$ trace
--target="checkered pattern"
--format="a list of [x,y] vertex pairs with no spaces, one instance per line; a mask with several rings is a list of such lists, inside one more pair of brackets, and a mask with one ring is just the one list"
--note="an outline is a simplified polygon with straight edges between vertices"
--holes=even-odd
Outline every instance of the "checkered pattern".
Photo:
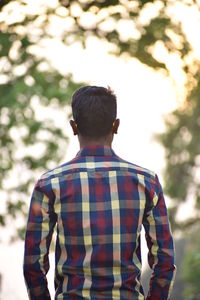
[[156,175],[148,170],[122,160],[108,147],[93,146],[82,149],[73,160],[46,173],[42,176],[35,186],[31,201],[25,241],[24,274],[29,296],[33,300],[41,300],[50,299],[46,277],[49,267],[48,253],[54,227],[57,226],[57,236],[55,254],[56,261],[55,280],[55,299],[108,299],[145,300],[144,293],[140,282],[141,264],[140,235],[142,226],[144,226],[149,250],[148,260],[150,266],[153,270],[147,300],[167,300],[172,286],[175,271],[173,242],[169,226],[166,208],[161,186]]

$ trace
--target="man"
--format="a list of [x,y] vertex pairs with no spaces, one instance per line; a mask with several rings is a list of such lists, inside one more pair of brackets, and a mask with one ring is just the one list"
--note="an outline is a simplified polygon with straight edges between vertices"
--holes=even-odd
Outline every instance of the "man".
[[37,183],[34,189],[31,201],[25,243],[24,274],[30,299],[43,300],[50,299],[46,277],[49,268],[48,253],[54,227],[57,225],[57,235],[55,255],[55,299],[94,299],[113,299],[140,300],[145,299],[140,280],[141,272],[141,260],[140,237],[142,224],[145,228],[147,244],[149,249],[148,261],[152,272],[147,300],[168,300],[175,272],[173,243],[163,193],[157,175],[150,171],[125,161],[118,157],[111,148],[113,137],[117,132],[119,125],[119,119],[116,119],[116,97],[110,89],[93,86],[86,86],[77,90],[72,96],[72,106],[73,118],[70,122],[74,135],[78,135],[80,150],[74,159],[44,174]]

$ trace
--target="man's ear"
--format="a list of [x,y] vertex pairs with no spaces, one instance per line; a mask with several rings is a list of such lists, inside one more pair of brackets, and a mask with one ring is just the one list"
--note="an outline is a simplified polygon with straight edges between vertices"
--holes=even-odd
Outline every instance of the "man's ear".
[[120,120],[118,119],[116,119],[113,124],[113,128],[112,132],[113,134],[117,134],[119,125],[120,125]]
[[70,120],[70,124],[72,128],[74,135],[77,135],[78,133],[77,125],[75,121],[74,120]]

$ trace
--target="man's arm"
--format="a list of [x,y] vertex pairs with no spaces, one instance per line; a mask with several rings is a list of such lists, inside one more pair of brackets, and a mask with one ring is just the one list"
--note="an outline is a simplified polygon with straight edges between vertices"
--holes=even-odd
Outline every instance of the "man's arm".
[[56,221],[56,216],[53,210],[52,200],[53,196],[53,192],[48,192],[48,184],[46,189],[45,189],[43,181],[39,180],[35,187],[32,195],[27,226],[25,241],[24,266],[24,275],[29,297],[29,299],[34,300],[49,300],[50,298],[46,276],[49,269],[49,260],[48,256],[49,252],[49,247],[51,242],[53,231]]
[[149,208],[148,207],[144,216],[143,223],[145,230],[145,234],[149,251],[148,255],[148,259],[149,265],[152,270],[152,275],[150,280],[149,291],[146,300],[168,300],[170,295],[170,291],[172,287],[174,279],[176,268],[174,264],[174,247],[167,212],[167,210],[161,186],[158,180],[158,178],[156,175],[156,182],[154,187],[151,191],[152,195]]

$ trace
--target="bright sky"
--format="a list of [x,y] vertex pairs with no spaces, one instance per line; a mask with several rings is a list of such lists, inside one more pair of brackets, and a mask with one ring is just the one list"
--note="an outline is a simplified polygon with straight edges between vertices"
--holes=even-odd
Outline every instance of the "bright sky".
[[[93,85],[111,86],[115,92],[118,98],[118,116],[121,122],[119,133],[115,138],[113,147],[119,155],[129,160],[141,165],[145,165],[150,168],[157,169],[157,173],[161,171],[159,163],[156,158],[155,163],[152,163],[157,154],[157,149],[155,144],[152,140],[152,133],[161,132],[164,128],[163,119],[162,117],[164,113],[168,113],[176,107],[175,95],[171,81],[159,74],[157,74],[150,69],[144,66],[134,59],[125,60],[107,55],[100,42],[92,41],[89,46],[87,51],[80,53],[78,47],[73,47],[73,53],[77,53],[75,61],[66,60],[61,62],[55,58],[57,64],[64,69],[67,68],[72,70],[75,79],[88,81]],[[77,143],[71,135],[70,146],[68,150],[68,157],[77,147]],[[162,160],[163,156],[160,161],[163,167]],[[71,55],[66,55],[66,57],[71,57]]]
[[[80,81],[87,81],[88,83],[96,85],[109,86],[115,91],[118,99],[118,116],[121,122],[119,133],[115,137],[113,148],[118,155],[127,160],[153,170],[159,175],[163,184],[162,171],[165,165],[164,156],[164,150],[153,138],[154,134],[162,132],[165,130],[163,116],[174,110],[181,102],[183,95],[182,85],[184,81],[180,68],[179,62],[173,58],[171,63],[176,81],[167,78],[160,72],[156,72],[138,62],[136,59],[118,58],[107,54],[107,46],[94,39],[88,40],[87,49],[82,51],[79,44],[74,44],[69,48],[63,46],[57,41],[44,41],[44,54],[52,60],[52,64],[58,68],[62,73],[72,72],[75,80]],[[14,246],[0,245],[1,250],[0,263],[0,271],[3,275],[2,292],[0,295],[1,300],[7,299],[12,300],[25,300],[27,297],[22,275],[23,243],[18,243]],[[60,111],[58,119],[61,125],[67,132],[70,139],[69,147],[66,151],[66,156],[62,161],[71,159],[79,149],[77,140],[72,134],[68,123],[66,123],[66,112]],[[51,282],[50,287],[53,292],[53,267],[50,273]],[[193,19],[189,18],[187,13],[185,16],[189,25]],[[146,251],[144,251],[143,256],[144,262],[146,259]],[[200,42],[195,48],[198,53]],[[41,119],[44,112],[41,111]],[[54,260],[52,254],[50,259]],[[29,3],[36,3],[34,0]],[[185,14],[184,9],[181,13]],[[189,214],[190,209],[186,210]]]

